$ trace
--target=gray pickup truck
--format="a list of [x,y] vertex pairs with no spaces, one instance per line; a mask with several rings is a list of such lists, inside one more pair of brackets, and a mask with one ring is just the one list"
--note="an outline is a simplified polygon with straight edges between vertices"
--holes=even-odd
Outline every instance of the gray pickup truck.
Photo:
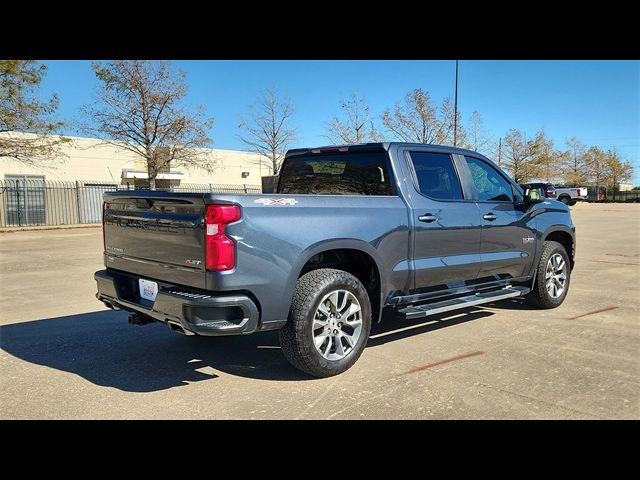
[[111,192],[104,194],[104,269],[96,272],[97,298],[110,308],[130,311],[129,323],[163,322],[178,333],[216,336],[278,330],[283,353],[294,366],[311,375],[322,377],[339,374],[352,366],[365,349],[372,323],[390,317],[399,322],[518,296],[540,308],[558,307],[567,295],[575,253],[575,231],[568,207],[559,201],[541,198],[538,188],[524,191],[491,161],[476,152],[450,147],[403,143],[374,143],[368,144],[290,150],[285,157],[275,194],[246,195],[129,191]]

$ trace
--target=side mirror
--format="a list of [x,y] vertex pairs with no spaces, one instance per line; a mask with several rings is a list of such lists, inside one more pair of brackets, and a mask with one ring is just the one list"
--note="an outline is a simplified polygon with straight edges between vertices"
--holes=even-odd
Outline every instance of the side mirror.
[[537,188],[527,188],[524,193],[524,200],[525,204],[530,205],[543,202],[544,201],[544,197],[541,192],[541,189]]

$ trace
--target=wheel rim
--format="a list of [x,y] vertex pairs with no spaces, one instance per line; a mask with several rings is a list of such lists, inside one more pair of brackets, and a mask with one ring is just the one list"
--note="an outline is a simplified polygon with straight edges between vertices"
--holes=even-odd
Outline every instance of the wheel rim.
[[545,277],[546,286],[548,294],[553,298],[559,298],[565,292],[567,278],[566,263],[562,256],[557,253],[550,257],[547,263]]
[[336,290],[325,295],[319,304],[314,316],[312,333],[315,347],[322,356],[329,360],[339,360],[351,354],[361,335],[362,329],[362,309],[355,295],[346,290]]

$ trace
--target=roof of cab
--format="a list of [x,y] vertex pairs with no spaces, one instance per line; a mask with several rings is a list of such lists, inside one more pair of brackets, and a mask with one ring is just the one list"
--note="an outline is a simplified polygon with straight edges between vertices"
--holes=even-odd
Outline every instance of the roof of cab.
[[317,154],[344,151],[370,151],[383,150],[388,151],[392,146],[409,147],[429,147],[429,149],[436,151],[440,151],[444,153],[455,153],[463,155],[470,154],[479,155],[479,153],[474,151],[457,147],[441,145],[404,142],[376,142],[374,143],[353,144],[333,145],[328,145],[317,147],[292,149],[287,152],[286,157],[297,156],[310,153]]

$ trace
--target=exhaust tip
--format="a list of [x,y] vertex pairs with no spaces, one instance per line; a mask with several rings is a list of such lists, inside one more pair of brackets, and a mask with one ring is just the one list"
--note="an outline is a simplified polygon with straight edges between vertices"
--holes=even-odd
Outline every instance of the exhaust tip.
[[186,335],[194,335],[194,333],[188,330],[185,330],[182,326],[182,325],[176,322],[172,321],[167,321],[167,324],[170,329],[170,330]]

